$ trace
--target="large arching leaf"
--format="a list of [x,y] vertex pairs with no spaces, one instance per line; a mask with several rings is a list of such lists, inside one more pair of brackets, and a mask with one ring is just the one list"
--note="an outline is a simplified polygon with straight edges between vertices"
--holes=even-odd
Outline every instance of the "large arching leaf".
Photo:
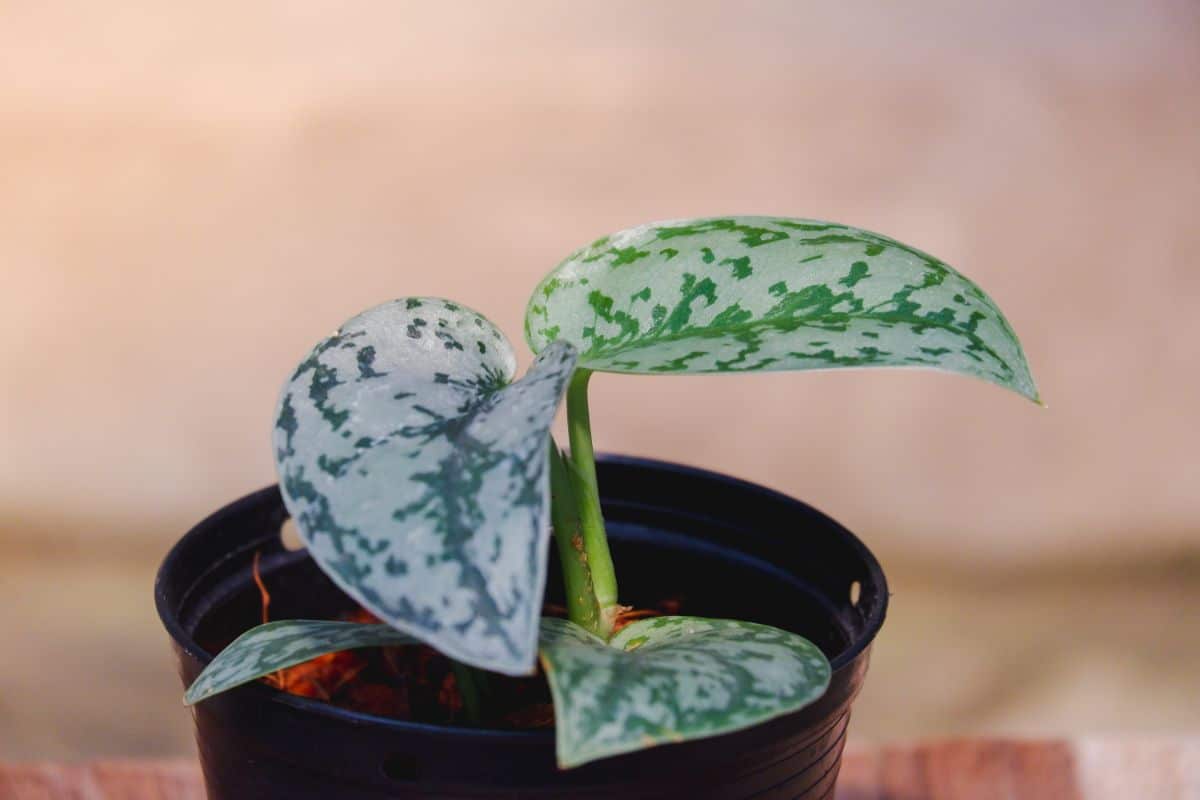
[[573,254],[542,281],[528,303],[525,335],[536,353],[553,341],[568,340],[580,350],[579,366],[594,370],[637,373],[686,373],[880,366],[929,367],[980,377],[1036,400],[1038,395],[1018,339],[996,305],[980,288],[936,258],[887,237],[836,223],[768,217],[726,217],[665,222],[637,227],[601,239]]
[[409,645],[417,643],[415,639],[387,625],[315,620],[281,620],[256,626],[240,636],[223,650],[210,662],[187,690],[184,703],[191,705],[222,692],[331,652],[368,647]]
[[664,617],[641,620],[624,628],[607,643],[573,623],[557,619],[542,619],[541,656],[554,699],[558,761],[565,768],[621,753],[735,731],[802,708],[824,695],[831,676],[831,667],[819,648],[798,635],[755,623],[687,617]]
[[511,384],[516,362],[504,335],[482,316],[457,304],[437,299],[408,298],[382,305],[355,317],[323,342],[301,363],[281,393],[274,440],[283,496],[311,555],[339,586],[385,622],[426,642],[456,660],[507,674],[526,674],[535,668],[537,627],[545,578],[549,529],[548,432],[566,382],[575,366],[575,352],[568,343],[544,350],[523,379]]

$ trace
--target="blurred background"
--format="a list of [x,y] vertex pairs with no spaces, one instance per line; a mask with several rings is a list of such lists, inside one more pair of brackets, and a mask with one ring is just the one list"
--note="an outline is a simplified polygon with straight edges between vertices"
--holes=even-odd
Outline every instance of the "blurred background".
[[278,386],[310,345],[358,310],[399,295],[441,294],[482,310],[519,342],[525,299],[539,277],[570,251],[602,234],[653,219],[737,212],[828,218],[895,235],[960,267],[996,298],[1023,339],[1048,410],[981,383],[935,373],[854,372],[664,379],[601,376],[593,382],[594,429],[600,448],[683,461],[749,478],[800,496],[845,522],[879,552],[893,581],[893,605],[851,733],[861,741],[963,734],[1175,733],[1200,730],[1200,312],[1200,5],[1184,0],[818,3],[785,2],[421,3],[256,2],[76,4],[0,3],[0,712],[0,756],[9,758],[187,754],[193,745],[168,646],[151,605],[152,574],[164,552],[195,520],[274,478],[268,435]]

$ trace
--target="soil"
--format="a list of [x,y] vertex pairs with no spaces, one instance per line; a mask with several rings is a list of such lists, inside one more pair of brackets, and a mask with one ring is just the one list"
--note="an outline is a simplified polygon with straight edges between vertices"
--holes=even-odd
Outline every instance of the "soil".
[[[451,661],[426,645],[366,648],[329,653],[265,677],[263,682],[294,695],[321,700],[342,708],[385,717],[442,725],[467,725],[505,730],[524,730],[554,727],[554,716],[550,692],[539,664],[537,675],[519,678],[492,673],[477,672],[481,697],[479,720],[469,721]],[[680,600],[667,598],[652,609],[625,610],[616,621],[617,630],[639,618],[680,613]],[[258,574],[256,559],[254,578],[261,594],[263,622],[268,621],[271,596]],[[341,620],[362,623],[380,622],[370,612],[360,609],[337,617]],[[566,608],[546,603],[543,616],[566,617]]]
[[[477,725],[490,728],[509,729],[529,729],[553,726],[553,713],[548,687],[541,673],[527,678],[515,678],[486,672],[481,692],[481,716],[477,723],[469,723],[451,661],[428,646],[414,645],[401,647],[365,648],[327,654],[263,678],[268,684],[293,694],[321,700],[346,709],[387,717],[434,724]],[[345,621],[374,623],[380,621],[368,612],[360,610],[340,617]]]

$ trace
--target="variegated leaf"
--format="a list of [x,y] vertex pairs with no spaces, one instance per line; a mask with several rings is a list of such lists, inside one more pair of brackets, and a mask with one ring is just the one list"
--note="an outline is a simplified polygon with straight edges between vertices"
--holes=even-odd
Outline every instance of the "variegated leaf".
[[220,652],[206,667],[191,685],[185,696],[185,703],[191,705],[228,690],[286,668],[300,664],[327,653],[358,648],[415,644],[417,640],[386,625],[314,620],[281,620],[260,625],[246,632]]
[[936,258],[887,237],[836,223],[769,217],[732,217],[685,220],[645,225],[605,237],[573,254],[542,281],[532,297],[526,315],[526,337],[536,353],[553,341],[568,340],[580,350],[579,366],[594,370],[636,373],[686,373],[880,366],[936,368],[982,378],[1038,401],[1038,394],[1017,337],[994,302],[980,288]]
[[755,623],[687,617],[662,617],[637,621],[624,628],[608,643],[564,619],[542,620],[541,654],[555,705],[558,762],[565,768],[654,745],[706,737],[745,728],[804,707],[819,698],[828,686],[832,669],[819,648],[797,635]]
[[379,306],[355,317],[311,352],[282,390],[275,431],[276,459],[285,501],[312,556],[339,586],[381,619],[459,661],[507,674],[528,674],[536,665],[537,624],[545,578],[549,528],[548,431],[575,361],[575,350],[567,343],[543,351],[524,378],[512,384],[515,358],[502,333],[482,316],[455,303],[411,297]]

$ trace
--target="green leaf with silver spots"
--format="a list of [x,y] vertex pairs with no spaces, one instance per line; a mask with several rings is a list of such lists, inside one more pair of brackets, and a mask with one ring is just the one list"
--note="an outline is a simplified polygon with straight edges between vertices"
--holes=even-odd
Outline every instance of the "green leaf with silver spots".
[[934,368],[981,378],[1038,401],[1038,394],[1019,341],[998,307],[978,286],[936,258],[885,236],[831,222],[771,217],[723,217],[655,223],[612,234],[574,253],[543,280],[531,297],[525,320],[526,337],[536,353],[555,341],[569,341],[580,350],[579,366],[598,371],[637,373],[701,373],[881,366]]
[[548,431],[575,363],[575,350],[566,342],[544,349],[523,378],[513,383],[516,359],[501,332],[482,316],[458,304],[431,298],[407,298],[384,304],[356,316],[312,351],[284,386],[278,408],[274,442],[282,493],[303,540],[319,566],[346,592],[385,622],[422,640],[456,660],[508,675],[533,672],[549,536]]
[[554,699],[559,766],[569,768],[602,758],[658,745],[733,732],[800,709],[823,696],[831,676],[831,666],[817,646],[795,634],[755,623],[687,617],[663,617],[638,621],[624,628],[607,643],[566,620],[543,619],[541,656]]
[[206,667],[191,685],[185,696],[185,703],[191,705],[223,692],[286,668],[300,664],[327,653],[366,647],[412,645],[416,640],[386,625],[313,620],[281,620],[260,625],[244,633],[219,653]]

